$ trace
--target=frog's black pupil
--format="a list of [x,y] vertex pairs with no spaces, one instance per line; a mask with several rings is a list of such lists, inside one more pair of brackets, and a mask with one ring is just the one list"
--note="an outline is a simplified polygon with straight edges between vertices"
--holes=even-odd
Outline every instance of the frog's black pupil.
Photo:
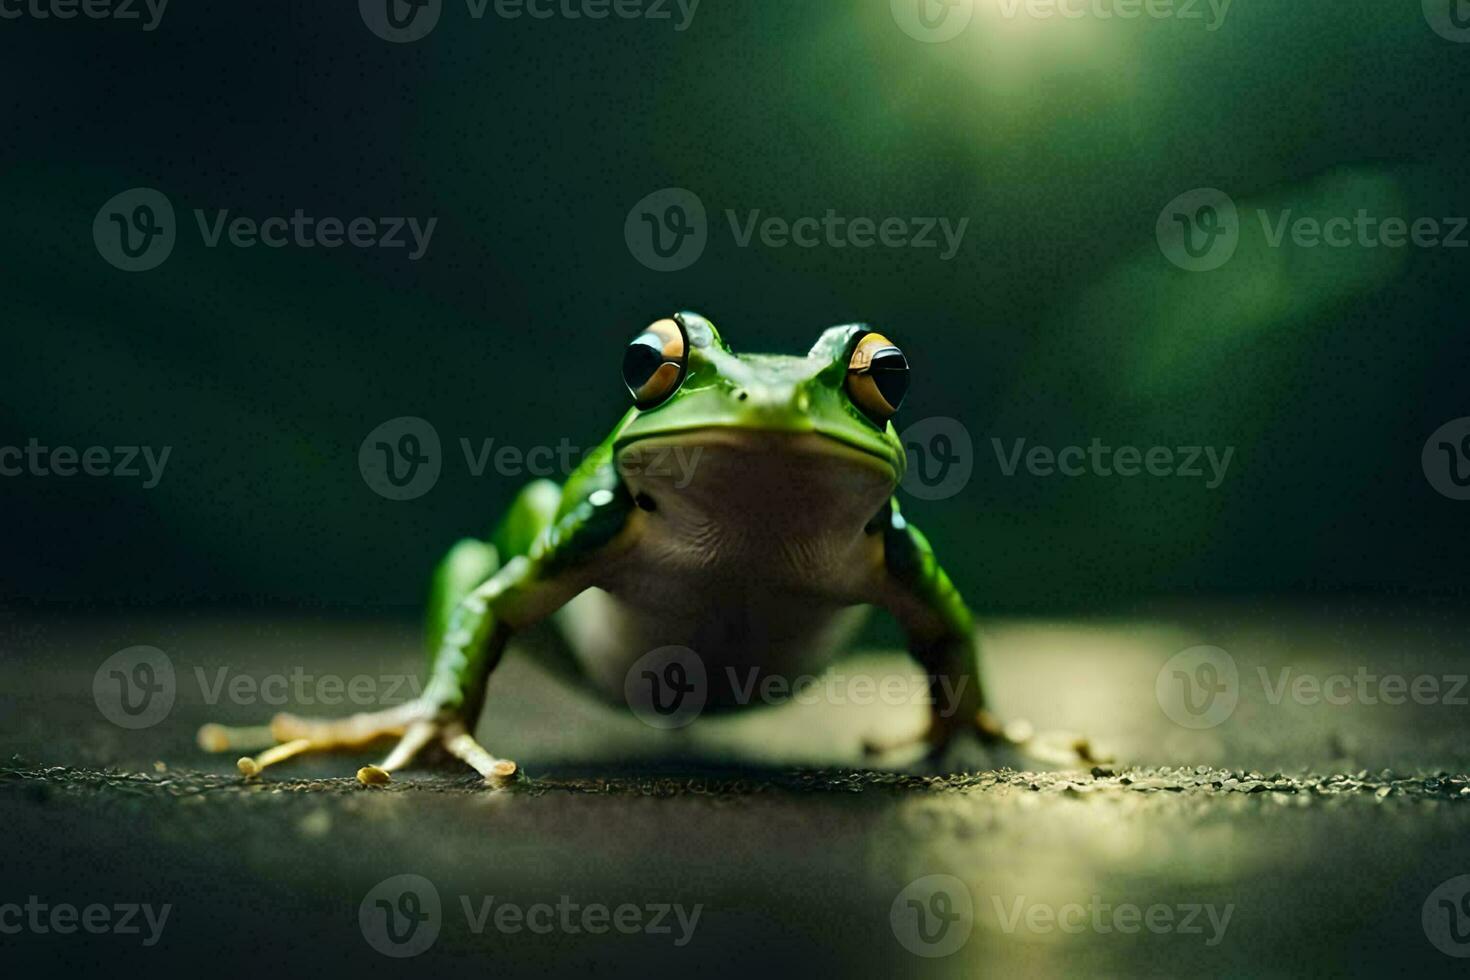
[[908,390],[910,379],[908,363],[902,352],[895,348],[885,348],[874,355],[870,364],[870,373],[874,383],[883,397],[895,410],[899,408]]
[[644,386],[663,363],[662,342],[654,334],[644,334],[632,342],[625,351],[622,368],[624,380],[630,389],[636,390]]

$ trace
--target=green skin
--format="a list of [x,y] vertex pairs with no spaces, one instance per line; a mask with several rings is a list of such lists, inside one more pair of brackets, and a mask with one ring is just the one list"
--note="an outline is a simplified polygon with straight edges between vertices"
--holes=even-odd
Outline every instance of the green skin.
[[[543,620],[591,586],[606,586],[606,570],[648,560],[637,543],[659,516],[641,511],[626,473],[639,448],[674,443],[694,433],[815,434],[877,473],[887,486],[885,499],[850,532],[872,558],[873,570],[856,598],[887,608],[905,629],[911,654],[928,675],[933,694],[930,726],[912,740],[938,755],[958,734],[988,737],[981,724],[983,708],[973,618],[921,532],[903,519],[892,493],[904,474],[906,454],[891,422],[879,427],[853,404],[845,388],[849,351],[866,328],[852,324],[826,330],[806,358],[732,354],[709,322],[694,314],[679,314],[692,339],[686,376],[675,393],[651,410],[632,409],[561,487],[541,480],[522,490],[489,541],[465,540],[454,547],[435,574],[428,613],[430,677],[419,704],[441,727],[458,724],[473,732],[483,703],[485,686],[512,634]],[[634,568],[635,573],[658,578],[659,568]]]
[[[246,777],[299,752],[356,746],[394,734],[401,740],[381,765],[362,768],[358,780],[379,785],[433,739],[499,786],[515,776],[516,764],[493,756],[472,740],[488,681],[512,634],[556,615],[586,681],[606,694],[621,694],[642,655],[672,647],[694,651],[708,669],[710,705],[728,704],[730,687],[715,683],[738,668],[790,680],[826,666],[865,606],[885,607],[899,622],[930,684],[929,724],[910,739],[867,747],[874,752],[919,745],[936,757],[960,735],[1002,740],[983,709],[972,617],[922,534],[903,519],[893,494],[905,470],[905,455],[868,361],[849,366],[867,328],[853,324],[827,329],[805,357],[733,354],[705,318],[681,312],[660,347],[638,349],[668,362],[675,334],[687,341],[683,375],[662,373],[661,401],[633,409],[561,487],[542,479],[523,488],[489,541],[464,540],[453,548],[435,573],[428,614],[429,679],[421,696],[409,704],[338,720],[277,715],[267,734],[276,747],[238,764]],[[261,729],[201,728],[200,745],[215,751],[257,743]],[[883,372],[903,370],[901,356],[889,351]]]

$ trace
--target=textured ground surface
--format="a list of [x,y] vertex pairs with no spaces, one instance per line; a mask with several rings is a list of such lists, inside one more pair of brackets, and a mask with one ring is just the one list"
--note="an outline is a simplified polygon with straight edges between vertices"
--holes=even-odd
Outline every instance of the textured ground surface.
[[[360,789],[350,775],[374,754],[300,759],[244,784],[229,757],[203,755],[192,740],[200,721],[256,722],[278,709],[261,694],[279,676],[317,697],[324,678],[371,677],[374,696],[390,701],[418,667],[413,632],[395,624],[258,618],[13,615],[2,626],[6,690],[0,697],[0,902],[171,906],[155,946],[142,934],[0,933],[5,961],[17,965],[173,973],[472,971],[490,975],[629,974],[685,968],[719,976],[768,970],[862,976],[1343,974],[1448,973],[1465,965],[1440,950],[1469,928],[1431,893],[1470,867],[1470,710],[1455,682],[1470,666],[1467,620],[1443,606],[1153,608],[1107,622],[997,622],[986,628],[995,703],[1045,729],[1083,729],[1118,761],[1096,769],[990,770],[949,777],[858,769],[860,736],[917,725],[917,705],[858,703],[856,677],[909,671],[902,657],[872,654],[841,663],[824,697],[662,732],[568,689],[525,654],[513,655],[494,682],[481,740],[520,761],[528,776],[514,791],[493,794],[456,768],[414,770],[384,790]],[[1200,643],[1225,649],[1238,669],[1236,708],[1213,728],[1181,728],[1160,709],[1155,683],[1170,656]],[[174,706],[154,724],[132,731],[106,720],[93,695],[98,668],[114,652],[138,643],[165,650],[174,673]],[[432,943],[415,959],[388,960],[371,945],[378,883],[402,873],[423,876],[440,901]],[[590,933],[579,916],[596,905],[637,907],[647,923],[663,905],[700,910],[687,942],[672,910],[664,932]],[[528,910],[545,903],[549,933],[478,918],[486,902]],[[1394,705],[1390,676],[1437,678],[1438,696]],[[1345,704],[1310,698],[1311,681],[1353,679]],[[924,941],[910,899],[936,916]],[[1309,695],[1276,697],[1283,677]]]

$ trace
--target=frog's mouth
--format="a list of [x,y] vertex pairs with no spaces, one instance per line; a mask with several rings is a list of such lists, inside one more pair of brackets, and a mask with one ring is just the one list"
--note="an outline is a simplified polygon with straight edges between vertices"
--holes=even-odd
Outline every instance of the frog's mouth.
[[892,493],[900,476],[892,463],[870,451],[817,431],[793,432],[710,426],[637,438],[616,448],[617,471],[644,510],[664,509],[710,521],[736,511],[775,527],[804,522],[821,523],[829,519],[863,525]]

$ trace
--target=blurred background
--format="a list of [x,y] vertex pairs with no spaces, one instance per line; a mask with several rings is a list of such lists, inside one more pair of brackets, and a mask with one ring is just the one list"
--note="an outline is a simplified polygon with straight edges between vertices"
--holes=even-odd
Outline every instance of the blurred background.
[[[0,705],[0,901],[172,903],[178,907],[158,954],[110,936],[6,935],[0,960],[88,974],[135,962],[148,972],[356,975],[385,966],[361,909],[393,875],[422,873],[444,892],[445,932],[420,969],[648,976],[666,965],[720,974],[1009,975],[1273,975],[1438,973],[1470,953],[1457,911],[1470,909],[1470,749],[1463,693],[1470,558],[1470,227],[1470,0],[857,0],[797,3],[672,0],[458,0],[133,4],[127,9],[0,0],[0,192],[6,228],[0,246]],[[900,425],[925,473],[900,495],[981,618],[993,701],[1004,715],[1093,736],[1118,762],[1057,772],[1002,772],[991,758],[946,781],[873,769],[860,736],[917,731],[922,705],[789,704],[665,733],[557,683],[531,648],[514,650],[491,688],[481,739],[524,765],[524,791],[491,794],[462,767],[416,768],[379,793],[350,778],[368,755],[303,757],[253,783],[193,741],[202,721],[257,724],[283,706],[233,684],[310,674],[325,680],[418,678],[417,621],[431,569],[457,538],[486,534],[538,460],[558,476],[623,415],[622,348],[646,323],[684,307],[709,315],[737,351],[803,353],[825,326],[865,319],[901,343],[914,369]],[[697,945],[677,950],[660,938],[479,934],[456,915],[461,895],[516,901],[674,899],[708,906]],[[1235,914],[1226,943],[1190,936],[1016,931],[999,913],[1017,896],[1030,903],[1211,903]],[[904,896],[937,873],[974,895],[975,938],[947,958],[906,941]],[[1433,704],[1288,696],[1286,684],[1365,674],[1450,682]],[[146,648],[168,668],[148,719],[108,714],[109,664]],[[401,247],[235,244],[255,226],[297,215],[368,242],[393,229]],[[1169,707],[1207,679],[1201,649],[1230,666],[1202,724]],[[891,633],[844,670],[858,679],[914,672]],[[389,479],[378,443],[423,458],[401,487]],[[843,222],[809,248],[780,233],[830,216]],[[1074,477],[1025,460],[1036,447],[1084,465]],[[1116,475],[1158,449],[1169,475]]]
[[[484,533],[527,476],[471,470],[460,446],[594,446],[627,407],[618,371],[623,344],[647,321],[682,307],[705,312],[738,350],[802,353],[826,325],[866,319],[900,340],[915,370],[902,421],[958,419],[972,446],[972,476],[946,498],[906,504],[980,611],[1116,609],[1142,597],[1335,593],[1463,597],[1470,505],[1436,491],[1420,459],[1430,433],[1467,413],[1466,249],[1271,244],[1282,218],[1436,218],[1446,237],[1470,208],[1465,172],[1470,49],[1416,2],[1200,3],[1166,17],[1008,16],[1009,0],[905,8],[902,3],[666,5],[667,18],[475,17],[455,0],[422,40],[390,44],[352,4],[169,5],[154,30],[114,19],[0,21],[5,305],[0,381],[0,446],[170,448],[155,487],[140,453],[138,477],[41,476],[30,467],[0,480],[3,594],[20,601],[417,610],[431,567],[457,537]],[[438,219],[422,258],[403,248],[207,247],[193,211],[207,216]],[[1009,455],[1020,438],[1029,446],[1234,447],[1225,478],[1004,475],[993,440]],[[778,246],[734,233],[757,213],[790,222],[832,211],[845,218],[969,220],[958,248]],[[175,248],[156,269],[126,273],[102,256],[92,226],[110,198],[137,186],[161,192],[177,214]],[[426,419],[441,440],[442,472],[432,489],[408,501],[375,493],[359,466],[359,447],[379,425],[404,415]],[[1236,252],[1216,269],[1190,272],[1171,261],[1155,230],[1172,202],[1198,188],[1218,188],[1239,208]],[[692,192],[707,211],[707,245],[695,261],[671,272],[648,268],[624,231],[636,204],[671,186]]]

